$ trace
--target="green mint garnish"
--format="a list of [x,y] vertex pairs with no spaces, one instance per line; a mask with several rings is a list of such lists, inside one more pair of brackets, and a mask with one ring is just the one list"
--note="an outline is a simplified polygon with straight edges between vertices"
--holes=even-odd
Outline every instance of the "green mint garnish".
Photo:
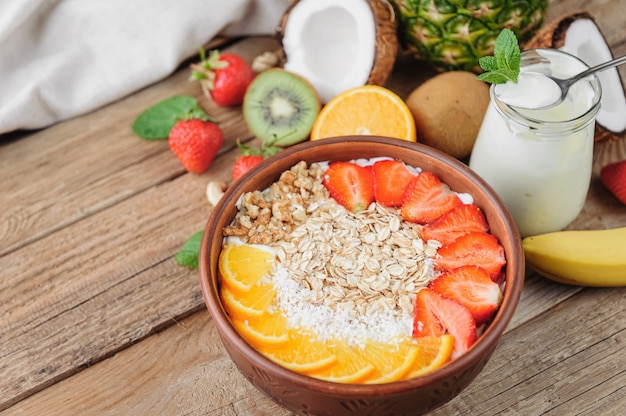
[[188,238],[180,250],[175,256],[175,262],[180,265],[188,267],[194,269],[198,269],[198,263],[200,247],[203,234],[203,231],[198,231]]
[[195,97],[182,95],[172,97],[160,102],[149,108],[138,116],[132,126],[132,130],[135,135],[147,140],[159,140],[168,138],[170,130],[179,120],[189,118],[199,118],[204,120],[213,121],[199,105]]
[[503,29],[497,37],[494,49],[494,56],[487,56],[479,58],[479,64],[485,72],[479,75],[477,79],[493,84],[500,84],[508,81],[517,82],[520,70],[521,54],[517,38],[514,32],[509,29]]

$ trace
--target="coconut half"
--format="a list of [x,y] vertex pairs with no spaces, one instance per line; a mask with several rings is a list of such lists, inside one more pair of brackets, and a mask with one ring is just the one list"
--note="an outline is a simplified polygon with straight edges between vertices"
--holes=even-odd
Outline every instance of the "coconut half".
[[284,56],[284,69],[297,74],[308,80],[316,89],[321,99],[325,103],[338,94],[348,89],[367,84],[383,85],[390,75],[394,65],[398,47],[396,24],[392,8],[386,0],[301,0],[294,2],[284,14],[277,32],[280,39]]
[[[582,11],[564,16],[543,27],[524,47],[525,49],[540,48],[554,48],[562,50],[578,57],[589,66],[594,66],[613,59],[613,55],[606,41],[593,16],[587,12]],[[612,68],[596,74],[600,80],[602,89],[601,108],[596,119],[596,141],[622,138],[626,136],[626,96],[623,84],[617,68]]]

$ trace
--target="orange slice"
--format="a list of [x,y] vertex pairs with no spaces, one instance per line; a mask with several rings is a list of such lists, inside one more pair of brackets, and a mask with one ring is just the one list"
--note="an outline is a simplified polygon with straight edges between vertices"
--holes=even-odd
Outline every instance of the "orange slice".
[[232,322],[239,333],[254,347],[260,351],[267,351],[285,346],[289,340],[286,318],[280,312],[272,313],[266,312],[257,319],[251,320],[240,319],[242,317],[233,317]]
[[322,109],[317,117],[310,134],[310,140],[347,135],[376,135],[396,138],[416,142],[416,129],[414,117],[406,103],[395,93],[381,86],[371,85],[366,85],[347,90],[331,99]]
[[260,318],[272,303],[276,294],[273,284],[257,284],[251,288],[251,290],[242,294],[234,294],[228,286],[224,285],[221,288],[221,298],[227,312],[231,315],[241,320]]
[[310,372],[310,376],[337,383],[364,383],[376,373],[376,368],[362,357],[357,351],[344,342],[340,341],[329,341],[327,344],[337,359],[335,363],[321,370]]
[[224,283],[236,294],[241,294],[249,291],[265,276],[269,273],[272,268],[274,260],[274,255],[269,251],[253,245],[243,244],[238,245],[232,244],[226,244],[221,251],[218,264],[219,271]]
[[291,370],[303,373],[308,373],[322,370],[337,362],[337,356],[329,350],[325,342],[321,341],[318,337],[309,331],[293,329],[289,331],[289,341],[281,348],[265,353],[266,356],[281,365]]
[[443,366],[449,362],[451,358],[455,343],[453,335],[446,334],[438,337],[434,336],[415,338],[420,351],[418,358],[413,365],[413,369],[408,373],[407,378],[417,377],[435,370]]
[[359,350],[364,362],[367,361],[373,364],[378,371],[376,376],[366,382],[368,383],[386,383],[401,380],[414,367],[414,363],[418,360],[421,351],[420,347],[413,344],[409,338],[395,343],[381,343],[370,340],[362,350]]

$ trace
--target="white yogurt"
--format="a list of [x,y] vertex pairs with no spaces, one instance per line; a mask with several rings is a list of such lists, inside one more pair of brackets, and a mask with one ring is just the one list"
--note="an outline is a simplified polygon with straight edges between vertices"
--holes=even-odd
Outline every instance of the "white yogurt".
[[537,73],[530,73],[520,72],[517,83],[510,81],[504,84],[498,84],[494,87],[495,93],[499,100],[510,106],[526,108],[540,108],[545,107],[557,102],[561,95],[561,91],[557,84],[543,74]]
[[[592,77],[573,85],[564,102],[553,108],[538,110],[517,110],[512,104],[525,105],[529,102],[537,105],[551,99],[553,92],[536,80],[509,85],[505,88],[508,104],[494,97],[495,86],[491,86],[491,101],[482,124],[470,158],[470,167],[486,180],[500,196],[514,218],[522,236],[534,235],[563,229],[580,214],[586,198],[590,182],[591,174],[595,116],[598,110],[601,92],[597,77]],[[522,53],[522,71],[548,72],[562,78],[572,76],[586,69],[586,65],[573,56],[554,50],[533,50]],[[549,64],[536,63],[538,54],[551,60]]]

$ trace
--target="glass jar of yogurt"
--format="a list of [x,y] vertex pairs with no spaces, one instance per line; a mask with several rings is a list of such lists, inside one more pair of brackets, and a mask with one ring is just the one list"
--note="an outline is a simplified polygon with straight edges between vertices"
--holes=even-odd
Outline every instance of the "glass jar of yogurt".
[[[528,110],[513,106],[527,101],[533,103],[548,102],[557,91],[545,87],[545,83],[520,82],[525,78],[537,73],[552,75],[558,78],[567,78],[586,70],[588,66],[572,55],[553,49],[536,49],[522,52],[520,79],[517,84],[512,83],[492,85],[490,89],[491,100],[480,129],[470,159],[469,166],[489,183],[499,195],[509,210],[523,236],[534,235],[563,229],[578,216],[585,202],[591,179],[595,118],[600,106],[601,88],[598,78],[594,75],[578,82],[571,87],[565,101],[552,108]],[[506,102],[497,97],[515,97]],[[497,95],[496,88],[501,88]]]

